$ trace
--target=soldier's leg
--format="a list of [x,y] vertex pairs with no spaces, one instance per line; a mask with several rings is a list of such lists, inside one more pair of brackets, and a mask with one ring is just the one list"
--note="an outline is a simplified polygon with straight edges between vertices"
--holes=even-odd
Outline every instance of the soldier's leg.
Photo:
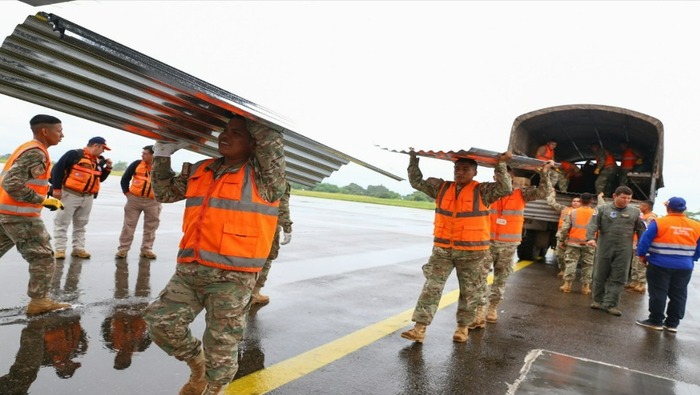
[[80,205],[75,211],[73,217],[73,221],[72,244],[73,250],[84,250],[86,245],[85,235],[86,233],[86,227],[88,223],[93,204],[94,198],[93,196],[84,196]]
[[[142,210],[136,202],[139,198],[132,194],[130,194],[125,197],[127,197],[127,201],[124,207],[124,211],[123,226],[119,238],[119,244],[118,251],[129,251],[134,237],[134,232],[137,226],[138,220]],[[144,230],[146,225],[144,221]]]
[[590,285],[592,282],[592,276],[594,260],[595,252],[595,248],[588,246],[584,246],[581,251],[581,257],[580,259],[582,264],[581,273],[581,283]]
[[245,330],[252,292],[255,282],[255,273],[229,271],[203,267],[211,272],[211,279],[212,283],[206,286],[204,301],[206,312],[206,328],[202,338],[206,360],[206,376],[208,382],[220,385],[225,385],[232,381],[238,369],[238,346],[243,336]]
[[141,248],[142,251],[149,251],[153,249],[153,247],[156,235],[156,231],[159,227],[160,221],[159,217],[162,210],[162,205],[153,199],[142,199],[142,209],[144,214],[143,233],[143,238]]
[[426,325],[431,323],[437,309],[444,287],[446,281],[454,267],[451,250],[438,247],[433,247],[432,254],[428,262],[422,268],[426,280],[420,294],[412,316],[412,321]]
[[557,261],[558,267],[563,276],[563,274],[565,270],[566,265],[565,260],[565,254],[566,248],[561,246],[561,244],[557,238],[557,244],[555,252]]
[[486,280],[483,268],[493,262],[493,258],[489,250],[483,250],[481,251],[470,251],[465,253],[455,260],[454,264],[456,268],[458,281],[460,290],[458,307],[456,315],[457,324],[460,326],[467,326],[475,319],[475,312],[482,299],[476,296],[477,291]]
[[4,227],[4,223],[0,222],[0,258],[15,245],[14,240],[8,236],[7,231]]
[[611,271],[604,289],[606,290],[603,302],[604,306],[611,307],[615,307],[619,305],[621,295],[624,285],[627,280],[631,259],[631,249],[628,251],[618,251],[611,263]]
[[6,222],[3,226],[7,233],[8,237],[14,240],[17,250],[21,255],[29,264],[29,278],[27,295],[32,298],[45,298],[49,291],[53,274],[54,264],[53,251],[50,244],[50,236],[47,231],[41,218],[32,218],[34,219],[23,220],[10,224]]
[[567,245],[565,253],[565,262],[566,262],[563,280],[566,281],[574,281],[576,277],[576,272],[577,268],[581,255],[581,248],[577,246],[571,245]]
[[488,298],[490,303],[499,303],[504,297],[508,277],[512,274],[513,270],[514,261],[513,257],[517,248],[517,243],[509,243],[513,245],[504,246],[499,244],[498,248],[499,252],[497,258],[494,258],[494,277],[490,293]]

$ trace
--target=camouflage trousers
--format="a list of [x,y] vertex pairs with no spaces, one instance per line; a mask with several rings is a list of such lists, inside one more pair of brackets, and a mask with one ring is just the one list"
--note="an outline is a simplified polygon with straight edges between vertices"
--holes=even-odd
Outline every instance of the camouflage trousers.
[[483,266],[492,259],[488,250],[472,251],[456,250],[434,246],[429,261],[422,268],[426,280],[418,300],[411,321],[427,325],[431,323],[436,312],[447,280],[453,269],[456,270],[460,293],[458,303],[456,318],[458,325],[465,326],[472,322],[479,302],[479,288],[486,280],[483,274]]
[[[481,300],[480,305],[483,306],[487,304],[487,300],[491,303],[499,303],[504,297],[507,279],[512,274],[514,262],[513,258],[519,243],[492,241],[490,248],[490,253],[492,257],[491,261],[484,265],[484,281],[480,289]],[[493,267],[493,281],[489,292],[486,278]]]
[[[177,265],[176,272],[156,300],[145,309],[144,318],[147,322],[151,339],[168,354],[180,360],[186,361],[195,357],[203,344],[206,363],[206,377],[208,382],[225,385],[232,381],[238,369],[238,347],[245,330],[252,292],[256,277],[256,273],[223,270],[194,263]],[[201,341],[192,335],[189,326],[204,308],[206,311],[205,319],[206,327]]]
[[0,214],[0,258],[14,246],[25,260],[29,263],[29,278],[27,295],[32,298],[42,298],[47,296],[50,288],[55,262],[50,242],[50,237],[41,218],[37,217],[22,217]]
[[556,257],[558,267],[562,272],[564,271],[566,266],[565,259],[565,254],[566,248],[562,246],[558,239],[557,238],[557,243],[555,251],[555,255]]
[[566,281],[574,281],[576,278],[576,273],[579,260],[581,263],[581,284],[591,284],[595,252],[595,248],[587,245],[581,245],[567,244],[564,257],[565,263],[564,277],[562,278]]
[[279,227],[277,227],[273,240],[270,252],[266,261],[262,269],[258,274],[257,279],[255,286],[256,290],[257,289],[263,288],[266,282],[271,266],[272,261],[276,259],[278,255],[280,247],[279,240],[280,234]]
[[617,167],[611,167],[607,167],[602,169],[599,174],[595,181],[596,194],[600,194],[601,192],[605,193],[608,188],[610,182],[616,177],[617,173]]
[[647,284],[646,273],[646,266],[641,262],[636,254],[633,254],[631,266],[631,281],[636,282],[640,284]]

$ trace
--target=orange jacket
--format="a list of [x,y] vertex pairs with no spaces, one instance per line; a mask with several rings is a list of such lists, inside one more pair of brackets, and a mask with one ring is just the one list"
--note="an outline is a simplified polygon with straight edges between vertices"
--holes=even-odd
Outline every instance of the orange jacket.
[[[596,157],[597,159],[595,160],[600,161],[601,159],[604,161],[603,168],[607,168],[617,166],[614,156],[607,150],[605,150],[601,148],[601,150]],[[601,163],[597,162],[597,166]]]
[[72,166],[64,182],[64,187],[76,192],[84,194],[95,194],[99,192],[101,171],[97,169],[98,167],[97,157],[88,153],[86,149],[83,149],[83,155],[77,163]]
[[634,167],[638,158],[637,154],[636,154],[632,148],[627,148],[622,152],[620,168],[627,170],[632,170]]
[[571,212],[573,208],[569,206],[567,206],[561,211],[558,226],[558,230],[561,230],[562,226],[564,222],[565,217],[569,215]]
[[502,197],[490,205],[490,236],[491,240],[507,242],[521,242],[524,219],[525,200],[521,189],[515,189],[511,195]]
[[489,222],[489,209],[483,202],[479,193],[478,182],[472,181],[460,191],[459,195],[456,194],[456,184],[452,182],[443,182],[438,193],[436,200],[434,239],[434,246],[459,250],[486,250],[490,247]]
[[[42,197],[46,197],[49,189],[50,165],[50,158],[46,147],[36,140],[32,140],[21,145],[13,152],[7,161],[0,176],[0,182],[20,155],[30,149],[38,148],[43,151],[46,157],[46,169],[45,173],[31,179],[26,183],[27,187],[33,190]],[[21,216],[37,217],[41,215],[42,203],[33,203],[14,200],[4,189],[0,187],[0,213]]]
[[153,199],[154,197],[154,193],[152,189],[150,177],[152,166],[144,161],[142,160],[136,168],[129,188],[129,192],[137,196]]
[[570,214],[571,226],[567,240],[567,244],[579,245],[586,244],[586,234],[587,226],[593,216],[594,210],[593,208],[587,206],[583,206],[572,210]]
[[536,158],[537,159],[544,161],[554,160],[554,150],[547,145],[544,145],[545,149],[545,153],[543,154],[537,155]]
[[177,261],[181,263],[197,262],[203,265],[228,270],[251,272],[260,272],[270,251],[277,224],[279,201],[267,202],[261,197],[255,184],[253,167],[247,163],[236,173],[226,173],[216,179],[207,167],[214,159],[197,162],[194,166],[188,181],[186,195],[186,206],[183,221],[183,237],[180,243]]

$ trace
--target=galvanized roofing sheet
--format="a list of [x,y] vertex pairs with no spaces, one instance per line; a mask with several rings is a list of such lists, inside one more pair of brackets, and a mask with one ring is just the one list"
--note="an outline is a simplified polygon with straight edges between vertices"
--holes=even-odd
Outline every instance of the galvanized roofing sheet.
[[53,14],[39,13],[16,27],[13,33],[5,39],[0,50],[0,93],[54,109],[151,139],[172,139],[191,143],[190,150],[209,156],[218,156],[216,140],[231,114],[236,113],[280,131],[284,138],[288,180],[310,186],[317,184],[350,161],[397,180],[402,178],[292,131],[288,120],[272,111],[122,45]]
[[[466,158],[475,160],[479,165],[487,167],[495,167],[502,153],[473,147],[468,150],[449,151],[417,150],[396,150],[378,146],[381,149],[396,153],[409,154],[413,153],[417,156],[453,161],[455,161],[460,158]],[[507,163],[510,167],[514,168],[532,170],[540,170],[545,162],[537,159],[519,155],[513,155],[512,159]]]

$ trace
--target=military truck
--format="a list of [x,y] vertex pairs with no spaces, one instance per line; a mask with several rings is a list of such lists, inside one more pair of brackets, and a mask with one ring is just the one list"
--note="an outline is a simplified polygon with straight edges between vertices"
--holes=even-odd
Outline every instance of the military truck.
[[[551,140],[557,141],[555,152],[555,162],[568,161],[581,167],[581,176],[572,179],[566,192],[556,191],[556,201],[569,206],[572,198],[583,192],[595,193],[595,157],[590,145],[597,144],[614,154],[619,163],[622,150],[621,143],[626,143],[642,155],[642,162],[629,173],[627,185],[633,190],[633,205],[645,200],[654,201],[659,188],[663,187],[662,167],[663,163],[663,124],[654,117],[624,108],[602,105],[578,104],[544,108],[518,116],[514,121],[510,135],[509,148],[514,154],[533,157],[538,147]],[[519,258],[524,260],[541,259],[550,247],[555,247],[559,213],[550,207],[544,199],[527,203],[524,214],[525,218],[522,242],[517,251]],[[538,185],[539,175],[533,170],[515,168],[515,177],[523,177],[533,185]],[[617,180],[612,180],[610,189],[605,195],[609,198],[614,187],[618,185]]]

